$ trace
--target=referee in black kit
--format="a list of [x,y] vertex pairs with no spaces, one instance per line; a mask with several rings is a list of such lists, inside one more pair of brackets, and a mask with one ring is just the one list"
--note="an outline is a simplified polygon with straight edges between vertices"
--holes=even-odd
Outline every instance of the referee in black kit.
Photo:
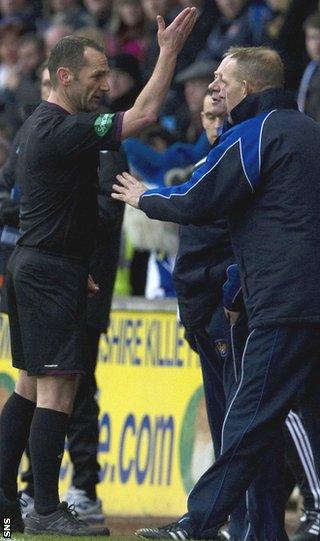
[[108,65],[103,48],[93,41],[78,37],[65,37],[52,50],[48,64],[53,89],[47,101],[40,105],[27,121],[24,146],[19,159],[19,182],[21,189],[21,237],[8,265],[7,290],[13,364],[20,372],[15,391],[4,406],[0,421],[0,519],[11,517],[12,531],[23,531],[16,482],[18,467],[28,439],[35,486],[35,511],[25,519],[26,533],[46,533],[70,535],[101,535],[101,530],[94,530],[77,518],[65,502],[59,503],[58,479],[68,421],[73,405],[77,375],[84,372],[83,339],[85,331],[87,289],[93,293],[99,289],[88,274],[88,263],[94,243],[97,218],[98,155],[101,149],[115,149],[121,139],[133,135],[155,120],[172,78],[177,56],[196,20],[196,9],[186,7],[166,29],[163,18],[158,17],[159,58],[153,74],[131,109],[123,114],[100,114],[96,112],[103,94],[108,92]]

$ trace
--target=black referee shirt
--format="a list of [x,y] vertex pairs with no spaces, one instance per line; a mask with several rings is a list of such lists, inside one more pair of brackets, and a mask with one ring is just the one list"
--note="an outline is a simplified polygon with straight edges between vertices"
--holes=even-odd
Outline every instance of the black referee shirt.
[[19,150],[18,171],[18,181],[21,188],[21,216],[20,221],[21,237],[17,244],[85,261],[90,257],[94,244],[98,213],[97,196],[98,181],[99,151],[103,149],[117,149],[120,143],[123,113],[113,114],[86,113],[70,114],[58,105],[43,101],[28,119],[24,131],[24,139]]

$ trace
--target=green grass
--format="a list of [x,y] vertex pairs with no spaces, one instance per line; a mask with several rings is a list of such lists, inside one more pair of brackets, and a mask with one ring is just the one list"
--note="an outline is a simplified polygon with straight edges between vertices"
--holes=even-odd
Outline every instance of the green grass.
[[[16,534],[12,534],[11,540],[18,541],[96,541],[103,540],[107,539],[111,541],[131,541],[134,536],[124,535],[112,535],[109,537],[102,536],[94,537],[70,537],[70,535],[38,535]],[[2,541],[3,537],[0,537],[1,541]]]

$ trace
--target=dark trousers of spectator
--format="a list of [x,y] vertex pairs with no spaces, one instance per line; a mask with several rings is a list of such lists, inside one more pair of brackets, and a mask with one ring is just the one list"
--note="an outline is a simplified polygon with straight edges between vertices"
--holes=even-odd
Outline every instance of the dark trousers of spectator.
[[[320,447],[320,391],[318,383],[318,368],[320,345],[320,325],[316,324],[293,325],[255,329],[248,336],[241,361],[240,379],[227,404],[227,411],[222,430],[222,453],[213,466],[209,468],[195,486],[188,499],[188,510],[194,532],[197,537],[206,538],[213,536],[221,524],[223,524],[256,477],[276,443],[282,441],[283,424],[290,409],[298,400],[300,410],[313,450],[318,474],[320,456],[316,452]],[[280,541],[287,538],[285,532],[281,532],[273,539]],[[259,541],[264,541],[264,537],[259,537]]]
[[[99,431],[98,420],[99,408],[95,398],[97,387],[95,373],[100,335],[100,331],[91,326],[87,325],[86,345],[87,367],[87,374],[80,377],[79,383],[75,399],[73,412],[71,418],[67,435],[68,447],[73,467],[72,485],[80,489],[85,490],[89,497],[94,498],[95,494],[95,488],[98,482],[99,465],[97,461],[97,456],[99,440]],[[31,466],[29,460],[29,469],[22,474],[22,481],[27,483],[27,491],[29,495],[33,496],[33,476]]]
[[[308,473],[308,479],[307,477],[296,447],[294,443],[290,432],[287,426],[284,427],[286,467],[286,484],[287,494],[289,497],[296,484],[298,486],[303,499],[303,506],[306,511],[315,511],[320,512],[320,488],[319,481],[315,476],[315,472],[310,468],[310,464],[307,463]],[[306,456],[305,463],[307,458]]]

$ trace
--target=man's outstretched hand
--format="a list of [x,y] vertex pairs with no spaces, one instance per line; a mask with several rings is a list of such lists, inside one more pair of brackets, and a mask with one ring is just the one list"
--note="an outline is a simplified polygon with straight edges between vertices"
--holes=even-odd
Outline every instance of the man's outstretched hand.
[[127,172],[122,173],[116,176],[118,183],[120,184],[113,184],[113,193],[110,195],[115,199],[117,199],[130,205],[135,208],[139,208],[139,201],[140,197],[147,189],[146,185],[141,182]]
[[165,26],[165,22],[162,16],[158,15],[157,17],[158,29],[158,41],[160,49],[167,49],[177,54],[180,52],[196,21],[197,17],[197,11],[195,7],[188,7],[179,13],[168,27]]

